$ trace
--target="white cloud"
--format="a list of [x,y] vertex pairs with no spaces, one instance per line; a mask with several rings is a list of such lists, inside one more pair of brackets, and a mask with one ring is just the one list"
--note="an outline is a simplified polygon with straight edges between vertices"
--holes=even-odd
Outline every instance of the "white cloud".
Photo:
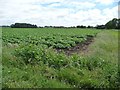
[[84,9],[91,8],[95,7],[96,4],[89,2],[71,2],[71,5],[76,6],[76,7],[81,9],[86,8]]
[[103,15],[107,17],[105,18],[111,18],[118,17],[118,7],[117,6],[112,8],[107,8],[103,10]]
[[[85,2],[81,1],[76,1],[72,0],[74,1],[70,0],[65,0],[63,1],[50,3],[47,7],[53,8],[57,8],[57,7],[61,8],[65,7],[63,8],[67,8],[72,9],[70,8],[74,9],[72,8],[77,9],[88,9],[92,8],[96,6],[96,4],[92,2],[93,3],[89,2],[87,2],[83,1]],[[44,3],[44,2],[43,1],[43,3]]]
[[[96,4],[93,2],[84,1],[84,2],[76,0],[1,0],[0,3],[0,25],[9,25],[16,22],[23,22],[35,24],[44,26],[47,25],[62,25],[66,26],[81,25],[81,24],[86,25],[94,25],[94,26],[98,24],[104,24],[111,19],[118,16],[117,11],[118,13],[118,9],[117,5],[116,7],[108,8],[110,7],[105,8],[102,10],[96,7]],[[111,3],[114,0],[110,0],[111,2],[106,1],[107,3]],[[42,5],[45,4],[51,4],[47,6]],[[59,8],[55,8],[58,6],[59,6]],[[101,0],[102,3],[103,0]],[[56,3],[57,2],[59,3]],[[63,6],[65,7],[62,7]]]
[[103,4],[111,4],[117,0],[96,0],[96,2]]

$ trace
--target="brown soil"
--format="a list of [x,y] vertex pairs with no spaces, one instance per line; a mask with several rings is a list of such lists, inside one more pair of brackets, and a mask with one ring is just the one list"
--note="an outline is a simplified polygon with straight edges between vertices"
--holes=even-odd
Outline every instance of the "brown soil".
[[57,49],[55,50],[59,53],[63,51],[65,52],[65,54],[69,56],[75,53],[86,52],[89,45],[93,42],[94,38],[94,37],[87,36],[89,37],[86,38],[88,39],[83,42],[78,44],[74,47],[72,47],[68,49]]

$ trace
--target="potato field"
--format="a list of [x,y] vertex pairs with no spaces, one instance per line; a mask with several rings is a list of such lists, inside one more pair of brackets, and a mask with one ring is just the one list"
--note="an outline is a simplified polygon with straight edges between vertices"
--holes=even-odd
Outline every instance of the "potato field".
[[118,32],[120,31],[114,30],[101,30],[91,29],[69,28],[2,28],[2,68],[3,72],[2,73],[3,77],[2,82],[2,87],[5,88],[119,88],[120,86],[119,80],[118,65]]

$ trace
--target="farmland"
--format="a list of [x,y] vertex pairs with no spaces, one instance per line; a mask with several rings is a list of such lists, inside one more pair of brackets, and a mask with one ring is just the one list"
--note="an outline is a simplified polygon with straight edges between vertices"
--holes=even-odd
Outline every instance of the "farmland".
[[[118,31],[112,30],[102,30],[90,29],[68,28],[26,28],[3,28],[2,31],[2,53],[3,75],[3,79],[2,84],[3,88],[118,88],[120,84],[119,85],[118,62]],[[75,52],[70,55],[66,54],[64,51],[70,50],[70,49],[75,47],[87,41],[88,39],[89,38],[93,39],[93,42],[91,42],[85,51],[81,52]],[[58,50],[62,50],[59,53]]]
[[45,29],[36,30],[38,29],[33,30],[35,29],[30,30],[26,29],[12,29],[12,33],[7,27],[8,30],[4,30],[3,35],[3,40],[5,43],[18,44],[24,43],[29,44],[42,45],[46,45],[48,47],[59,48],[63,49],[72,47],[79,43],[80,43],[86,40],[88,36],[94,37],[99,31],[98,31],[88,30],[90,31],[76,29],[74,30],[70,29],[66,30],[62,29],[63,30],[57,29],[58,30],[54,29],[48,29],[50,28],[43,30]]

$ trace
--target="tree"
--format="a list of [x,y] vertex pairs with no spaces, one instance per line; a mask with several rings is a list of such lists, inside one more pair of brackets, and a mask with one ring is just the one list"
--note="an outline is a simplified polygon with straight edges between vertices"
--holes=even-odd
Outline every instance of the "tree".
[[120,29],[120,19],[114,18],[115,19],[111,20],[105,24],[105,25],[107,29]]
[[86,28],[86,26],[80,25],[82,26],[78,25],[77,28]]
[[92,26],[88,25],[87,29],[88,28],[95,28]]
[[96,28],[99,29],[105,29],[105,25],[97,25]]
[[12,28],[37,28],[37,25],[35,25],[24,23],[14,23],[16,24],[12,24],[11,27]]

